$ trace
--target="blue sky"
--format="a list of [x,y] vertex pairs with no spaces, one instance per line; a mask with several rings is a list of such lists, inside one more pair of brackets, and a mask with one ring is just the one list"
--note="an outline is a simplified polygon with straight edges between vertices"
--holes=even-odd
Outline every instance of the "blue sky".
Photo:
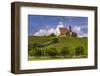
[[74,31],[75,29],[75,32],[79,33],[81,35],[82,34],[86,34],[87,36],[88,30],[87,26],[88,28],[88,17],[83,17],[69,16],[52,16],[48,15],[50,16],[44,15],[28,15],[28,35],[33,35],[37,32],[39,32],[39,30],[49,28],[50,29],[51,28],[56,29],[57,25],[59,25],[60,22],[62,22],[64,26],[68,28],[70,25]]

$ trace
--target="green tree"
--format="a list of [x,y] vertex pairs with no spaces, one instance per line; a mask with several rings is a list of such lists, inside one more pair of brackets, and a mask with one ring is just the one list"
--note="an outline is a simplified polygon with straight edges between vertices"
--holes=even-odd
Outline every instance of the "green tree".
[[57,52],[56,48],[50,48],[45,51],[46,56],[55,57],[57,56]]
[[28,51],[31,51],[33,49],[33,45],[32,44],[28,44]]
[[63,47],[60,52],[60,55],[63,56],[69,56],[70,55],[70,51],[68,47]]
[[80,46],[76,48],[75,51],[75,55],[79,56],[80,55],[84,55],[84,48],[81,46]]
[[33,56],[33,49],[29,50],[31,51],[28,51],[29,56]]
[[71,34],[72,37],[77,37],[77,33],[76,32],[72,32],[72,36]]
[[60,41],[58,40],[60,39],[56,38],[51,39],[53,40],[53,43],[56,43]]
[[29,55],[32,56],[42,56],[42,50],[38,48],[36,48],[32,49],[30,52],[29,50]]
[[48,36],[57,36],[53,33],[52,33]]

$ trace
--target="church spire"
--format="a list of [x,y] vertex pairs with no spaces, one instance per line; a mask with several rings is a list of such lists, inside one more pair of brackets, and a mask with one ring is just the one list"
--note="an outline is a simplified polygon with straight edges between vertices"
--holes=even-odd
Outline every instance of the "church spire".
[[69,31],[72,32],[71,26],[69,26]]

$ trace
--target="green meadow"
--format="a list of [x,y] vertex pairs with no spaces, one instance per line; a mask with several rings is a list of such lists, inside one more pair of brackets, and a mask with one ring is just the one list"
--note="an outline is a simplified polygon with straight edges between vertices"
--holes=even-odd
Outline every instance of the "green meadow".
[[28,39],[28,60],[58,60],[65,59],[74,58],[72,59],[79,58],[87,58],[88,54],[88,49],[87,51],[88,47],[88,42],[87,44],[88,40],[87,37],[80,38],[76,37],[69,37],[71,36],[67,37],[63,37],[47,36],[29,36]]

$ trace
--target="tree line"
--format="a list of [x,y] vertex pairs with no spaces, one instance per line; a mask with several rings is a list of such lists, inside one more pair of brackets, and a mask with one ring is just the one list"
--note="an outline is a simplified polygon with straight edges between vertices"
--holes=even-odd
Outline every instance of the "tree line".
[[34,48],[29,51],[29,55],[31,56],[38,57],[44,57],[42,56],[47,57],[65,57],[78,56],[83,56],[84,54],[84,48],[81,46],[79,46],[75,48],[74,53],[74,55],[68,47],[62,47],[61,49],[57,50],[57,49],[53,47],[49,48],[45,48],[44,46],[45,49],[38,48]]

